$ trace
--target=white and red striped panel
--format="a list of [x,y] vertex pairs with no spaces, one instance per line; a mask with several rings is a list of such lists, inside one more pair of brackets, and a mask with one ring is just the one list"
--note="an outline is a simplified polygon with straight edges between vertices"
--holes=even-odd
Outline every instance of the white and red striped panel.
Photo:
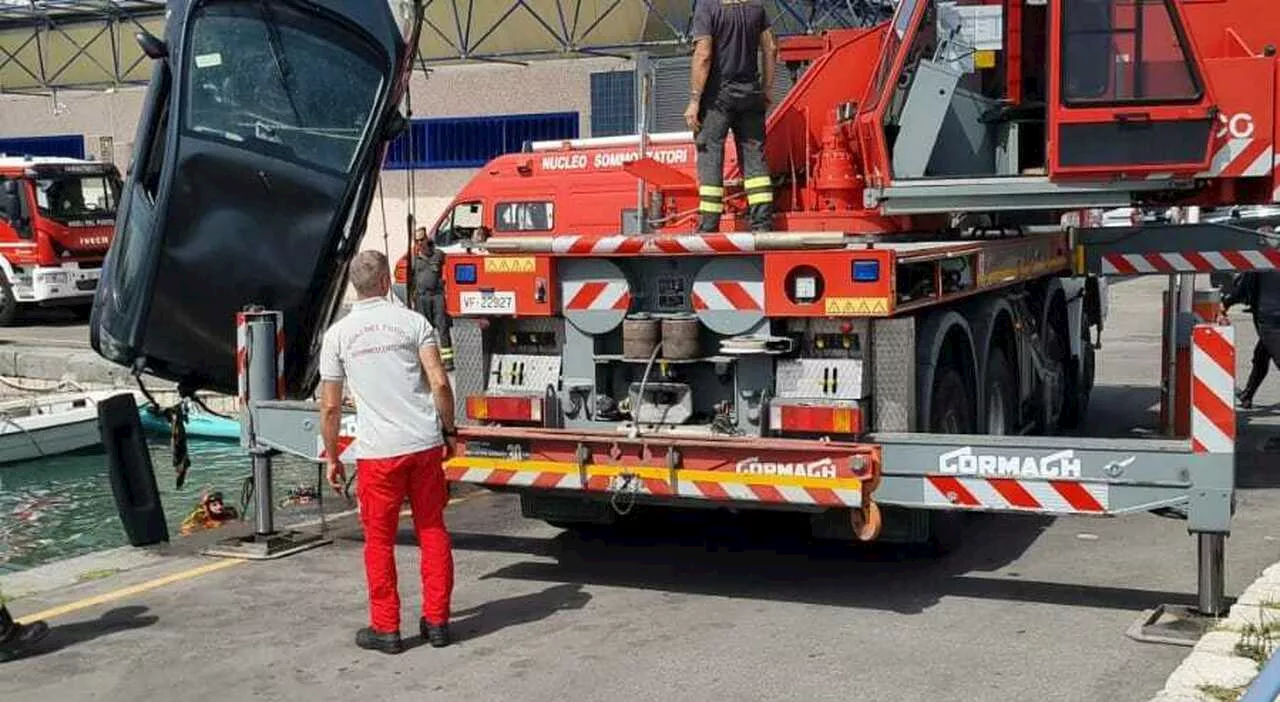
[[1197,175],[1201,177],[1220,177],[1224,178],[1269,176],[1276,167],[1276,157],[1273,146],[1266,138],[1254,138],[1251,129],[1243,135],[1232,137],[1221,143],[1215,152],[1207,170]]
[[1191,440],[1194,453],[1234,453],[1237,433],[1234,399],[1235,379],[1235,356],[1234,329],[1229,326],[1198,325],[1193,329],[1192,340]]
[[1272,249],[1257,250],[1184,252],[1133,254],[1108,253],[1102,256],[1102,275],[1126,275],[1192,273],[1209,273],[1217,271],[1244,271],[1280,269],[1280,250]]
[[[255,313],[241,312],[236,315],[237,335],[236,365],[239,399],[242,405],[249,400],[248,381],[248,330],[250,317],[265,313]],[[283,328],[283,314],[279,312],[270,312],[275,317],[276,327],[276,397],[270,399],[282,399],[285,395],[285,367],[284,360],[286,339]]]
[[726,474],[722,480],[679,479],[674,488],[667,479],[638,477],[627,479],[620,475],[589,474],[584,485],[581,474],[575,471],[529,470],[451,465],[446,468],[446,477],[451,481],[486,485],[551,489],[585,490],[595,492],[631,493],[655,497],[679,497],[715,501],[732,501],[814,505],[836,507],[860,507],[862,503],[861,490],[846,487],[810,485],[805,486],[759,483],[736,479],[737,474]]
[[1107,484],[1060,480],[1026,480],[1010,478],[993,478],[938,476],[925,477],[925,503],[929,505],[982,510],[1007,510],[1059,514],[1105,514],[1109,503],[1109,489]]
[[698,281],[693,284],[692,295],[692,305],[696,311],[738,311],[761,312],[765,309],[764,283],[760,281],[747,282],[727,281]]
[[624,281],[575,281],[563,283],[564,309],[574,311],[627,311],[630,305],[631,297],[628,284]]
[[710,234],[642,236],[615,235],[611,236],[559,235],[552,238],[552,252],[558,254],[601,255],[616,255],[650,253],[683,254],[714,253],[746,253],[755,251],[755,237],[748,233],[714,233]]

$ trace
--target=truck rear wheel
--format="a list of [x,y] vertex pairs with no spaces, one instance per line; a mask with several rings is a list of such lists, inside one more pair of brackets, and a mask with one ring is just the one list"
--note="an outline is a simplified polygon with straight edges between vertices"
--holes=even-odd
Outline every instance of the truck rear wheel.
[[985,376],[986,398],[986,433],[994,435],[1009,435],[1017,432],[1017,395],[1012,371],[1004,353],[1001,349],[993,349],[987,364]]
[[1066,375],[1064,399],[1059,425],[1065,429],[1075,429],[1084,421],[1094,383],[1096,371],[1096,357],[1087,326],[1082,325],[1081,353],[1076,366],[1072,363]]
[[[939,366],[936,375],[931,399],[930,432],[959,435],[975,433],[976,428],[975,416],[963,376],[960,371],[949,366]],[[957,548],[961,542],[961,533],[969,515],[956,511],[925,511],[928,537],[923,545],[928,553],[935,556],[944,556]]]
[[934,433],[953,434],[972,434],[975,430],[974,414],[962,373],[949,366],[941,366],[937,371],[931,396],[929,430]]

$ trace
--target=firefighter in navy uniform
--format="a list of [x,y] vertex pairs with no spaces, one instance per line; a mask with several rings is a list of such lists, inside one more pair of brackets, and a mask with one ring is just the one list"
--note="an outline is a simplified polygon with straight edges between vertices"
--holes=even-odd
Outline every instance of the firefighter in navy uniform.
[[[1252,368],[1244,387],[1236,392],[1241,409],[1252,409],[1255,394],[1265,379],[1272,364],[1280,368],[1280,272],[1269,271],[1243,273],[1236,277],[1231,292],[1223,297],[1223,319],[1233,305],[1244,303],[1253,317],[1258,337],[1252,356]],[[1263,227],[1259,229],[1261,247],[1277,247],[1276,236],[1272,227]]]
[[443,281],[444,253],[440,250],[424,228],[415,231],[414,290],[417,311],[425,317],[434,328],[438,339],[440,356],[446,370],[452,371],[454,367],[454,354],[451,342],[450,321],[445,308],[444,285]]
[[699,232],[718,232],[724,207],[723,175],[725,140],[731,130],[734,134],[747,197],[749,225],[752,231],[767,231],[773,228],[773,189],[764,155],[765,119],[773,85],[777,49],[768,18],[760,0],[697,0],[693,22],[694,51],[691,73],[691,98],[684,116],[695,136],[700,199]]

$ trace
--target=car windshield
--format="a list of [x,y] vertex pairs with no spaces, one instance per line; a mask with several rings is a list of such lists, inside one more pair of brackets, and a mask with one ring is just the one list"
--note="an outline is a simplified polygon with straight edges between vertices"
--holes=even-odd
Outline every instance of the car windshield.
[[116,215],[119,192],[119,183],[106,175],[68,176],[39,178],[35,181],[37,206],[41,215],[62,222],[78,222],[88,220],[113,219]]
[[370,122],[385,72],[375,51],[313,15],[303,14],[281,3],[258,2],[208,4],[199,10],[192,29],[185,126],[192,132],[255,151],[336,172],[348,172]]

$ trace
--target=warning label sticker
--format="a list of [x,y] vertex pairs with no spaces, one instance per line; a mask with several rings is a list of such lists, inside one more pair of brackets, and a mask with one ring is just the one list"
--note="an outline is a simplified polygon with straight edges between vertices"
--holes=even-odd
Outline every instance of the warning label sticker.
[[834,297],[825,299],[825,313],[830,316],[852,316],[883,315],[888,314],[888,298],[852,298]]
[[536,260],[532,257],[485,257],[484,262],[485,273],[517,274],[534,273],[536,269]]

